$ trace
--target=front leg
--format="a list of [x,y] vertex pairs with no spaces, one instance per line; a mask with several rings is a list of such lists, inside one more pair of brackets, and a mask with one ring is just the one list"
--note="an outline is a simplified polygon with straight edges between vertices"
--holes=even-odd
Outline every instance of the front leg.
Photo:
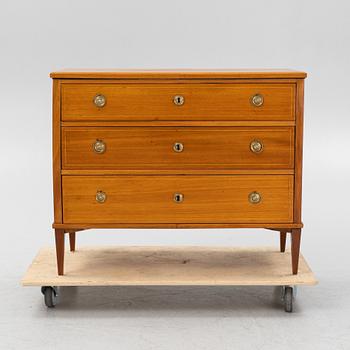
[[58,275],[63,275],[64,273],[64,260],[65,232],[63,229],[55,229],[55,235],[56,251],[57,265],[57,269]]
[[291,246],[292,264],[292,268],[293,274],[297,274],[298,273],[299,255],[300,251],[301,233],[301,229],[292,229],[291,236]]

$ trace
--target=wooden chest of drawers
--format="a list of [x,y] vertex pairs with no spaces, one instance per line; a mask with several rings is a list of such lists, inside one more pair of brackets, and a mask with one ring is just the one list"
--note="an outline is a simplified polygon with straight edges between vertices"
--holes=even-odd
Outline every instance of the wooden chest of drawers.
[[301,210],[303,103],[304,72],[275,70],[267,71],[123,71],[113,70],[87,71],[63,71],[51,73],[53,80],[53,150],[54,218],[58,274],[63,275],[65,233],[69,233],[71,250],[75,251],[75,235],[77,231],[93,228],[208,228],[212,227],[235,228],[264,228],[280,231],[280,250],[284,252],[287,232],[291,232],[292,272],[297,274],[302,223]]

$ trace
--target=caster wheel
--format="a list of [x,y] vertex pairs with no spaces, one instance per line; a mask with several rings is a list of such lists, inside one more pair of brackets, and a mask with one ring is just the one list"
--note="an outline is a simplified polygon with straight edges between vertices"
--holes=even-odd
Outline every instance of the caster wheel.
[[42,286],[44,287],[41,287],[41,291],[44,296],[44,301],[45,305],[49,308],[53,308],[57,303],[57,291],[55,287],[46,286]]
[[293,288],[288,286],[286,286],[284,292],[284,308],[286,312],[291,313],[293,310]]

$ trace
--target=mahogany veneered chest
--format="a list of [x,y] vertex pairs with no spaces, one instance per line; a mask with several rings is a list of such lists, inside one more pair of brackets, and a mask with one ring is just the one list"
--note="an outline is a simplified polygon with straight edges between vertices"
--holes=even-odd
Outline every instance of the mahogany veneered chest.
[[50,73],[53,80],[53,149],[54,219],[58,272],[62,276],[64,269],[64,235],[69,232],[71,250],[75,251],[75,232],[92,228],[264,228],[280,231],[280,250],[284,252],[287,232],[291,232],[292,272],[297,274],[302,223],[301,218],[303,99],[305,73],[291,70],[248,71],[234,70],[201,71],[193,70],[126,71],[122,70],[66,71]]

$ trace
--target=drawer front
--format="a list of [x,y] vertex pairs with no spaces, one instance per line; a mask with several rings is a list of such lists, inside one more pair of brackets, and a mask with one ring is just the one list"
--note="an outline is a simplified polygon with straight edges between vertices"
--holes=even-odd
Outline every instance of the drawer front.
[[225,175],[201,176],[126,176],[62,176],[63,202],[63,215],[64,223],[191,223],[289,223],[293,221],[293,176],[287,175],[243,175],[229,176]]
[[249,127],[160,127],[112,127],[108,128],[92,127],[63,127],[62,132],[62,169],[205,169],[262,169],[293,168],[294,156],[294,127],[263,127],[259,128]]
[[256,84],[251,83],[221,84],[115,84],[108,83],[102,84],[68,84],[62,84],[62,120],[66,121],[79,120],[293,120],[295,107],[295,84]]

